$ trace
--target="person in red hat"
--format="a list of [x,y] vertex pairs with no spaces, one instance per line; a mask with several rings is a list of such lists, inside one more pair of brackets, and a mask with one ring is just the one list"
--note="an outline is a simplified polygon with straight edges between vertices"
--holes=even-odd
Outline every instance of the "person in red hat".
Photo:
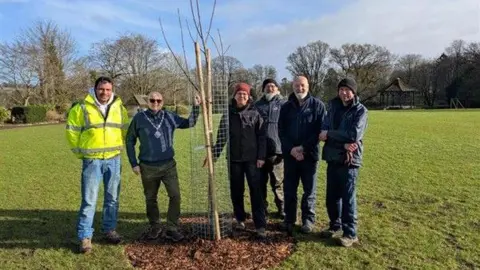
[[262,117],[256,109],[250,96],[251,86],[245,83],[239,83],[234,86],[234,96],[229,106],[228,115],[224,114],[221,119],[216,143],[212,149],[214,161],[219,158],[227,141],[229,142],[226,158],[230,166],[229,174],[230,186],[230,193],[234,211],[235,218],[237,222],[235,228],[241,230],[245,229],[246,211],[245,213],[244,203],[245,177],[249,187],[253,221],[255,225],[257,237],[262,238],[266,238],[266,219],[265,210],[259,177],[259,169],[264,165],[266,156],[266,136]]

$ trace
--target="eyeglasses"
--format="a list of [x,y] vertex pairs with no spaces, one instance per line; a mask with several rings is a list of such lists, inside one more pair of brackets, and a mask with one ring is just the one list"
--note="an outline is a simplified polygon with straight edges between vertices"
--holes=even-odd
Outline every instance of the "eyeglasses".
[[158,103],[162,103],[162,99],[149,99],[150,104],[151,103],[156,103],[154,102]]

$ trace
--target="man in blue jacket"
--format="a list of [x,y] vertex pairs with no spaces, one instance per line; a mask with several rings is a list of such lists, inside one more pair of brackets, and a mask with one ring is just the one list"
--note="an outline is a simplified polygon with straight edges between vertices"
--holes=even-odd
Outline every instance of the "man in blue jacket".
[[319,137],[320,141],[325,141],[322,155],[322,159],[328,163],[327,168],[326,205],[330,222],[329,227],[320,234],[323,238],[329,238],[343,230],[343,236],[339,239],[342,246],[349,247],[358,241],[357,230],[356,184],[358,176],[359,168],[362,164],[363,146],[363,139],[367,123],[367,110],[365,106],[360,103],[357,94],[357,85],[354,79],[346,78],[340,81],[338,85],[338,96],[329,102],[328,111],[328,115],[322,127],[322,131]]
[[267,192],[267,188],[269,180],[274,196],[274,201],[278,210],[277,214],[280,218],[284,219],[284,206],[283,183],[283,169],[284,171],[282,152],[280,140],[278,133],[278,121],[281,107],[286,101],[284,97],[279,93],[278,84],[274,79],[265,79],[262,84],[262,89],[265,93],[263,97],[254,104],[263,119],[267,135],[267,157],[264,165],[260,170],[260,174],[262,193],[265,202],[265,209],[268,209]]
[[[200,101],[196,96],[195,104],[188,119],[180,116],[170,111],[162,110],[163,104],[163,98],[161,94],[157,92],[151,92],[148,98],[148,109],[140,112],[135,115],[131,122],[127,133],[126,144],[127,154],[134,173],[141,176],[146,203],[146,211],[150,226],[146,236],[149,239],[155,239],[161,234],[160,218],[157,199],[158,192],[161,182],[165,185],[166,190],[169,197],[169,202],[167,216],[167,229],[165,237],[175,242],[182,240],[184,237],[178,230],[178,222],[180,214],[180,207],[181,201],[179,183],[176,164],[174,157],[173,138],[175,128],[185,129],[192,127],[196,124],[200,109],[199,107]],[[136,155],[135,146],[138,138],[140,142],[138,161]]]
[[304,233],[310,233],[313,229],[315,218],[317,172],[317,168],[319,157],[319,136],[326,112],[323,102],[313,96],[309,92],[309,85],[306,77],[299,76],[294,79],[293,85],[294,91],[289,97],[288,101],[282,106],[279,119],[279,133],[284,161],[284,185],[285,207],[285,218],[282,224],[282,229],[286,230],[289,235],[293,235],[293,227],[296,221],[297,209],[297,191],[300,179],[302,182],[304,192],[301,200],[302,224],[301,231]]

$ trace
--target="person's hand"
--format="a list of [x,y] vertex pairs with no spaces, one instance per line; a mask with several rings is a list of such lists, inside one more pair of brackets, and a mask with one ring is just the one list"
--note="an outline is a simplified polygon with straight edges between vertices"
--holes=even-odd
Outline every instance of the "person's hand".
[[291,150],[290,154],[296,159],[297,159],[297,157],[299,154],[297,151],[296,147],[293,147]]
[[265,161],[263,160],[257,160],[257,165],[256,163],[257,167],[258,168],[262,168],[265,163]]
[[327,130],[322,130],[319,136],[319,140],[321,141],[325,141],[327,140],[327,136],[328,132]]
[[302,146],[296,146],[298,147],[293,147],[291,151],[291,155],[298,161],[302,161],[304,159],[303,148]]
[[139,166],[136,166],[132,168],[133,172],[137,175],[140,175],[141,174],[141,170]]
[[358,144],[356,143],[346,143],[344,146],[345,150],[350,151],[348,152],[353,152],[357,150],[358,148]]

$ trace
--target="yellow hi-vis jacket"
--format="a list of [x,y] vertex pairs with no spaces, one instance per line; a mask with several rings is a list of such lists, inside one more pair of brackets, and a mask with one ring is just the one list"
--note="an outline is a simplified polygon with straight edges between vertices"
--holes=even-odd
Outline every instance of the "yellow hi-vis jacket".
[[105,119],[100,110],[95,103],[94,98],[90,93],[84,100],[72,107],[68,114],[66,129],[66,136],[72,152],[80,159],[108,159],[120,154],[124,146],[126,133],[128,128],[128,113],[121,100],[118,96],[114,96],[114,99],[107,110],[107,115]]

